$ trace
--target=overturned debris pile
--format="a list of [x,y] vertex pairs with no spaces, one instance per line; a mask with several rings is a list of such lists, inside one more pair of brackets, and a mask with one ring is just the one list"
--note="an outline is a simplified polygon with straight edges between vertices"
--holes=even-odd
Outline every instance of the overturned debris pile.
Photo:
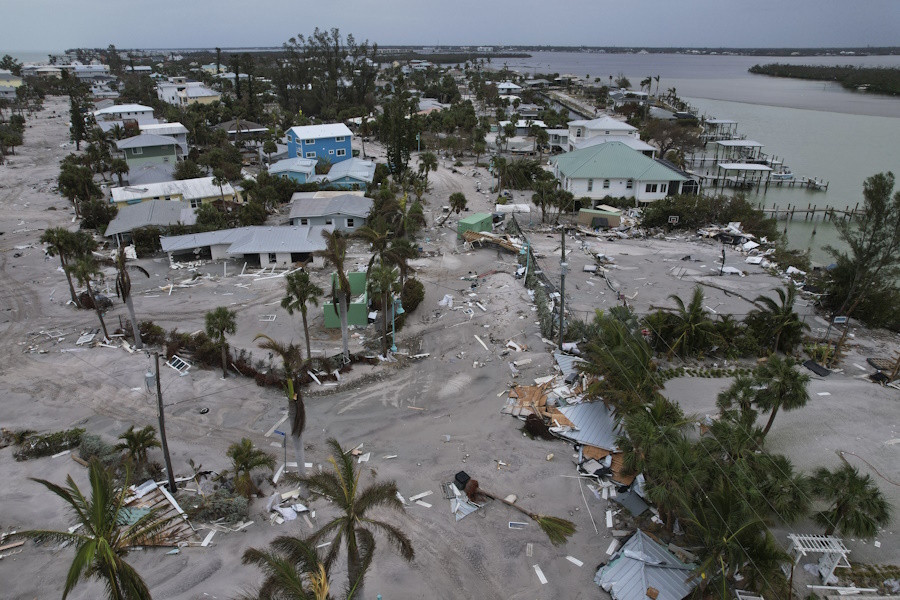
[[487,232],[466,231],[462,234],[464,239],[468,244],[473,244],[477,242],[480,244],[487,243],[495,245],[510,251],[518,253],[525,247],[522,241],[515,237],[508,234],[498,234]]

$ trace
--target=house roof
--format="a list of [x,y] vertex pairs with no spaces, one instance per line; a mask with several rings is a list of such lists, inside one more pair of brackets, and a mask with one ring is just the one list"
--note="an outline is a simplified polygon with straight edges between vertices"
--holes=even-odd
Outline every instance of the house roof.
[[190,86],[178,92],[180,96],[182,93],[187,97],[200,97],[219,96],[219,93],[204,86],[197,85],[199,86]]
[[116,143],[118,150],[149,147],[178,145],[179,143],[176,139],[168,136],[142,133],[136,136],[119,140]]
[[[147,184],[139,186],[130,186],[111,189],[112,202],[127,202],[131,200],[140,200],[157,197],[180,195],[186,200],[198,199],[221,195],[219,186],[213,184],[213,176],[193,179],[177,180]],[[234,188],[227,183],[222,186],[221,193],[227,195],[234,194]]]
[[188,130],[184,125],[179,122],[173,123],[141,124],[139,126],[141,132],[144,132],[157,135],[167,136],[184,134],[188,134]]
[[269,166],[268,172],[272,174],[291,172],[303,173],[310,175],[314,173],[317,162],[316,160],[297,157],[298,158],[291,158],[278,161]]
[[685,181],[685,177],[677,172],[633,149],[620,141],[611,141],[599,145],[559,155],[551,159],[564,176],[571,179],[603,179],[607,178],[628,179],[639,181]]
[[153,111],[152,107],[150,107],[138,104],[124,104],[122,105],[115,105],[95,111],[93,116],[104,115],[114,115],[129,112],[148,112],[152,113]]
[[[516,128],[525,128],[529,127],[529,120],[531,125],[535,125],[542,128],[546,128],[544,121],[540,120],[518,119],[515,124]],[[503,127],[512,121],[505,120],[498,123],[499,127]]]
[[333,228],[328,226],[250,226],[245,227],[177,236],[161,236],[160,241],[163,252],[173,252],[188,251],[204,247],[220,245],[229,245],[225,253],[234,255],[264,253],[309,253],[326,249],[322,232]]
[[127,176],[128,184],[132,187],[155,183],[172,181],[174,177],[175,164],[171,163],[156,163],[144,164],[136,167],[130,168]]
[[505,81],[498,84],[497,85],[498,90],[521,90],[522,87],[510,81]]
[[333,164],[327,174],[317,176],[316,179],[321,182],[336,181],[348,177],[367,183],[371,183],[374,179],[375,167],[374,162],[356,158],[351,158]]
[[739,139],[734,139],[730,140],[719,140],[715,142],[718,145],[724,147],[758,148],[764,147],[764,144],[753,140]]
[[344,194],[326,198],[314,198],[308,199],[296,198],[292,199],[290,219],[301,218],[321,217],[339,214],[363,218],[367,217],[373,205],[372,199],[362,196]]
[[616,440],[619,434],[619,428],[616,424],[613,412],[602,401],[570,405],[559,408],[560,412],[574,424],[576,429],[558,433],[558,435],[573,442],[585,444],[613,451],[616,451]]
[[352,136],[351,130],[343,123],[331,123],[326,124],[303,126],[298,126],[292,127],[289,131],[293,133],[296,138],[301,139],[314,139],[343,136],[348,137]]
[[126,232],[142,227],[151,226],[168,226],[176,224],[191,225],[196,224],[196,213],[189,203],[177,201],[152,200],[132,205],[124,206],[117,212],[116,216],[109,224],[105,232],[107,237]]
[[637,131],[637,128],[630,125],[622,121],[613,118],[607,115],[603,115],[594,119],[588,120],[577,120],[568,122],[569,127],[584,127],[593,130],[602,130]]
[[268,128],[260,124],[245,120],[231,120],[215,125],[213,128],[223,130],[230,134],[238,133],[238,128],[241,133],[254,133],[267,132]]
[[614,600],[648,600],[647,590],[651,587],[658,591],[657,600],[681,600],[688,595],[696,584],[696,580],[687,581],[694,567],[681,562],[670,552],[639,529],[614,556],[607,565],[598,570],[594,580],[600,587],[609,592]]
[[639,139],[628,136],[609,136],[602,135],[598,136],[593,136],[586,139],[580,139],[574,143],[574,147],[578,150],[610,142],[619,142],[623,143],[629,147],[640,152],[647,151],[656,151],[655,147]]

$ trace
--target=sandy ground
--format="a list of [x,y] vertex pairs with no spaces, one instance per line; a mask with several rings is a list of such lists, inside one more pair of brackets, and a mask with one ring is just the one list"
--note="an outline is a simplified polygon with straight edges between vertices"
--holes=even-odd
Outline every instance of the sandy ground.
[[[429,358],[375,367],[357,366],[338,388],[307,388],[307,462],[327,465],[326,439],[333,436],[348,448],[363,442],[372,459],[363,465],[363,481],[395,479],[404,497],[431,490],[430,508],[412,504],[403,515],[386,515],[410,534],[417,558],[408,566],[380,539],[377,557],[367,579],[366,596],[390,598],[593,598],[604,595],[592,582],[595,566],[605,559],[611,537],[602,518],[607,503],[585,494],[600,533],[595,532],[570,461],[571,448],[558,441],[531,441],[519,432],[520,422],[499,413],[511,374],[500,352],[510,338],[528,345],[529,351],[514,358],[531,358],[518,383],[553,372],[521,280],[513,279],[515,257],[486,248],[466,251],[457,245],[453,217],[444,228],[425,230],[421,246],[434,256],[416,261],[417,276],[426,283],[426,298],[398,335],[397,345],[409,354],[428,353]],[[43,228],[71,224],[73,214],[66,200],[53,191],[66,133],[66,101],[50,98],[38,118],[29,120],[25,146],[0,169],[0,301],[0,422],[4,427],[55,430],[78,425],[111,440],[130,425],[156,424],[154,400],[143,388],[148,356],[103,347],[70,352],[79,333],[97,327],[94,313],[66,306],[67,288],[56,259],[46,259],[37,241]],[[244,436],[281,457],[277,438],[264,435],[282,416],[283,400],[278,390],[258,388],[251,380],[195,368],[184,378],[165,366],[162,373],[168,437],[175,473],[187,474],[189,458],[214,471],[227,468],[226,446]],[[254,351],[253,336],[262,332],[284,341],[303,341],[299,316],[290,317],[278,305],[281,281],[237,277],[240,264],[208,264],[199,269],[204,283],[167,294],[158,287],[193,276],[186,270],[169,271],[165,259],[141,260],[152,278],[133,277],[136,310],[141,317],[188,333],[202,328],[204,312],[223,304],[239,311],[238,332],[231,341],[235,347]],[[159,599],[230,598],[259,582],[259,572],[240,565],[240,554],[248,547],[262,547],[277,535],[304,535],[313,531],[301,520],[270,527],[261,500],[250,506],[254,524],[240,533],[217,533],[210,548],[186,548],[176,556],[159,549],[136,551],[129,557]],[[713,265],[719,249],[688,241],[589,240],[584,250],[574,241],[567,291],[574,314],[613,303],[615,296],[602,281],[579,271],[588,251],[614,255],[619,268],[609,276],[641,310],[664,302],[669,293],[689,294],[695,275],[668,273],[687,254],[699,259],[696,278]],[[26,477],[41,477],[60,483],[69,473],[82,485],[86,471],[67,457],[15,462],[10,447],[0,451],[0,514],[0,531],[33,527],[63,528],[70,524],[60,502]],[[495,503],[456,523],[439,486],[463,469],[497,494],[516,493],[524,507],[574,520],[578,531],[565,547],[554,548],[534,525],[511,531],[507,522],[522,519],[518,513]],[[23,551],[0,560],[4,597],[25,599],[58,595],[72,551],[27,543]],[[885,429],[896,423],[896,391],[877,389],[846,374],[828,381],[846,383],[830,399],[848,411],[847,393],[863,403],[884,394],[882,413],[819,411],[823,430],[843,439],[853,416],[867,420],[856,435],[880,444],[895,435]],[[475,191],[478,180],[485,189],[491,177],[483,169],[461,168],[455,174],[443,158],[425,207],[430,222],[454,190],[467,194],[470,212],[491,210],[486,196]],[[313,353],[338,351],[340,332],[323,330],[321,310],[312,310]],[[751,297],[776,285],[777,279],[754,273],[745,278],[715,278]],[[827,461],[816,438],[788,452],[804,467]],[[437,306],[444,294],[452,294],[457,302],[479,300],[488,312],[475,308],[473,317]],[[551,273],[556,234],[535,233],[531,236]],[[687,411],[690,399],[713,399],[712,393],[693,393],[712,380],[672,381],[669,386],[681,385]],[[710,307],[738,311],[747,303],[710,289]],[[784,429],[810,412],[784,414],[772,432],[773,447],[784,438]],[[102,590],[96,583],[83,583],[70,596],[78,599],[97,598]],[[327,502],[312,500],[318,527],[332,514]],[[114,328],[127,313],[116,299],[107,321]],[[351,339],[355,347],[379,334],[372,325]],[[473,291],[463,275],[493,271]],[[872,350],[886,350],[896,340],[886,337],[871,343]],[[883,447],[881,459],[888,465],[898,446]],[[884,538],[883,551],[898,552],[895,538]],[[541,586],[532,565],[540,565],[549,582]],[[376,144],[366,144],[367,155],[384,155]],[[868,431],[870,417],[879,420],[877,436]],[[350,261],[363,265],[367,258],[360,250]],[[338,568],[333,583],[343,585],[344,573]],[[569,555],[585,562],[581,568],[564,558]],[[39,332],[58,331],[62,342]],[[266,314],[276,314],[275,322],[259,321]],[[474,339],[477,334],[488,346],[488,352]],[[322,285],[327,273],[313,273]],[[498,471],[496,460],[509,464]]]

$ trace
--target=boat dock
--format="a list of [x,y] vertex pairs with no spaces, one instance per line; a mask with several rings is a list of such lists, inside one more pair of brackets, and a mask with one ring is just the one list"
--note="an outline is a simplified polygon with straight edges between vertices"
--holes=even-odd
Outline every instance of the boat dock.
[[775,219],[782,219],[788,221],[792,221],[796,215],[798,219],[801,215],[804,221],[815,221],[818,215],[821,221],[833,221],[837,219],[852,219],[864,215],[864,211],[860,208],[858,203],[852,208],[847,205],[844,210],[829,206],[821,207],[814,207],[810,202],[806,209],[788,204],[787,208],[779,208],[773,204],[771,208],[766,208],[763,204],[760,209],[765,213]]

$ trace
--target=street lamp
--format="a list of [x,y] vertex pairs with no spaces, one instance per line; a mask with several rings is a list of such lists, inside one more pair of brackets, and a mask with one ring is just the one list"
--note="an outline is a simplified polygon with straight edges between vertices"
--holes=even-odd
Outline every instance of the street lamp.
[[402,301],[398,298],[394,298],[392,301],[392,345],[390,349],[391,353],[396,353],[397,351],[395,332],[395,323],[396,315],[401,315],[405,312],[402,306]]

